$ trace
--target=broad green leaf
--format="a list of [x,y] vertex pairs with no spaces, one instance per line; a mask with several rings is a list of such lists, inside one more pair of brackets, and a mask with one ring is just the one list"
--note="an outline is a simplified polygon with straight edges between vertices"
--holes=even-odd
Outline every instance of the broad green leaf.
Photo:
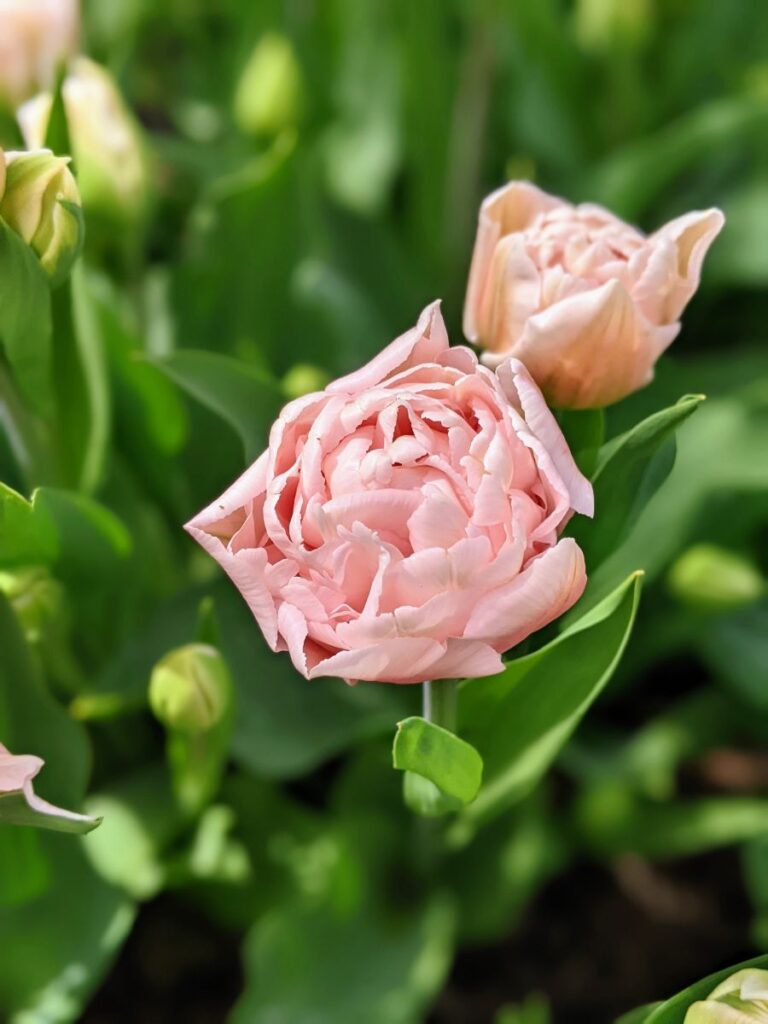
[[581,516],[572,521],[570,531],[584,551],[588,567],[593,568],[605,559],[622,541],[646,504],[671,471],[674,460],[674,451],[664,447],[678,426],[691,415],[703,400],[703,396],[686,396],[673,406],[647,418],[630,430],[604,445],[599,453],[593,479],[595,494],[595,518],[591,521]]
[[[733,494],[733,503],[746,514],[751,512],[756,527],[762,511],[754,496],[768,492],[768,460],[764,457],[768,446],[768,423],[764,403],[738,393],[707,401],[692,418],[682,425],[676,438],[677,452],[674,472],[649,502],[624,542],[590,576],[585,594],[576,609],[565,618],[568,623],[585,608],[593,607],[633,570],[641,567],[651,581],[689,540],[698,521],[713,507],[715,497]],[[717,528],[727,531],[724,540],[732,541],[734,522],[714,520],[709,527],[709,538],[717,538]],[[602,514],[598,508],[596,522]]]
[[451,906],[437,900],[423,911],[412,911],[406,918],[386,920],[381,913],[366,912],[350,917],[323,910],[308,910],[289,905],[276,909],[257,924],[245,943],[246,989],[230,1018],[230,1024],[267,1024],[303,1021],[324,1024],[419,1024],[442,985],[451,961],[454,924]]
[[51,306],[49,282],[33,250],[10,228],[0,218],[0,347],[13,371],[14,377],[24,397],[33,408],[42,413],[50,412],[52,395],[51,358]]
[[464,804],[470,803],[476,796],[481,784],[483,765],[481,757],[473,747],[448,730],[414,715],[398,724],[393,747],[393,764],[394,768],[415,773],[431,781],[444,793]]
[[4,907],[17,906],[37,897],[47,889],[51,880],[50,864],[41,843],[41,836],[33,829],[0,828],[0,919]]
[[262,371],[227,356],[211,352],[191,350],[180,350],[167,357],[152,359],[152,363],[165,373],[187,393],[225,420],[237,433],[244,444],[246,460],[252,461],[264,448],[270,427],[280,409],[282,397],[278,383]]
[[768,969],[768,956],[763,955],[716,972],[693,984],[676,995],[660,1004],[643,1020],[641,1024],[684,1024],[686,1012],[693,1003],[706,998],[713,989],[738,971],[748,968]]
[[596,607],[549,644],[534,653],[508,662],[504,673],[487,680],[467,680],[461,685],[459,707],[460,732],[479,752],[485,764],[484,783],[476,799],[458,817],[454,833],[457,842],[466,837],[481,823],[495,816],[532,790],[577,726],[583,715],[607,684],[626,646],[636,613],[640,588],[639,574],[632,575]]
[[37,488],[30,501],[0,482],[0,568],[9,569],[32,565],[45,565],[66,578],[95,577],[113,572],[131,550],[131,537],[124,525],[109,509],[92,499],[76,493],[47,487]]
[[65,579],[84,580],[107,576],[120,571],[131,551],[132,543],[130,534],[120,519],[104,505],[82,494],[51,488],[39,488],[33,496],[33,506],[43,514],[47,521],[52,522],[57,536],[57,553],[51,568]]
[[84,1005],[100,981],[129,932],[135,916],[135,906],[120,891],[103,881],[89,866],[80,844],[89,842],[92,837],[83,839],[47,834],[41,836],[43,849],[51,872],[51,882],[45,893],[16,907],[0,909],[0,934],[10,938],[3,943],[3,955],[0,961],[0,1006],[7,1024],[68,1024],[80,1019]]
[[644,1005],[636,1008],[624,1014],[615,1021],[615,1024],[645,1024],[652,1012],[662,1004],[657,1002]]
[[51,565],[58,554],[58,535],[53,519],[37,499],[39,492],[29,501],[0,481],[0,568],[4,569],[36,564]]
[[590,410],[565,410],[558,413],[558,421],[579,469],[587,476],[591,478],[596,469],[599,453],[604,441],[605,431],[605,414],[603,409],[592,409]]

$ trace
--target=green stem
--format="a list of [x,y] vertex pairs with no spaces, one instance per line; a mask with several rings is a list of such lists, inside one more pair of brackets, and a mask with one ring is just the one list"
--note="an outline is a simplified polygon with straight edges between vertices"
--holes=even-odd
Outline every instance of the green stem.
[[456,731],[457,709],[457,688],[456,679],[426,681],[423,685],[423,717],[427,720],[452,732]]

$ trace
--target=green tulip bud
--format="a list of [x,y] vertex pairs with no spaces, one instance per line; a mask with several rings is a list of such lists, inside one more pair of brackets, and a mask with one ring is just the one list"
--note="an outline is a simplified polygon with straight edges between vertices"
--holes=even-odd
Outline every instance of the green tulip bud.
[[59,283],[66,277],[80,249],[82,240],[82,221],[79,214],[80,196],[76,182],[68,166],[70,158],[57,156],[48,150],[42,149],[29,152],[8,152],[4,154],[4,187],[0,201],[0,218],[30,246],[38,257],[42,266],[54,285]]
[[654,0],[579,0],[576,10],[576,35],[583,48],[588,51],[598,53],[609,53],[618,46],[634,48],[640,46],[647,40],[653,27],[654,15]]
[[44,568],[33,568],[10,572],[0,572],[0,590],[8,599],[17,617],[28,640],[33,643],[38,641],[49,624],[60,617],[63,605],[63,593],[60,585]]
[[210,730],[222,720],[229,707],[231,699],[231,681],[225,661],[217,649],[206,644],[194,643],[174,650],[159,660],[152,673],[149,688],[149,702],[154,715],[168,728],[183,733],[196,734]]
[[282,384],[284,393],[288,399],[294,399],[310,393],[323,390],[330,380],[329,376],[324,370],[310,364],[301,363],[293,366],[283,378]]
[[[146,215],[150,196],[150,173],[148,157],[141,128],[127,105],[108,71],[88,58],[80,57],[73,61],[62,85],[62,95],[83,204],[89,216],[93,214],[102,221],[118,227],[140,223]],[[27,146],[43,145],[52,107],[51,94],[42,94],[22,106],[17,115]]]
[[754,1024],[754,1022],[768,1022],[768,971],[757,969],[745,969],[738,971],[715,988],[705,1000],[697,1001],[688,1008],[683,1024]]
[[259,136],[277,135],[286,128],[294,127],[300,118],[303,92],[302,74],[290,40],[281,34],[270,32],[262,36],[253,51],[242,72],[235,92],[233,111],[235,122],[244,134]]
[[668,575],[668,584],[671,591],[681,602],[699,610],[718,612],[734,609],[758,600],[765,593],[765,582],[759,570],[746,557],[712,544],[702,543],[693,546],[684,552],[673,564]]

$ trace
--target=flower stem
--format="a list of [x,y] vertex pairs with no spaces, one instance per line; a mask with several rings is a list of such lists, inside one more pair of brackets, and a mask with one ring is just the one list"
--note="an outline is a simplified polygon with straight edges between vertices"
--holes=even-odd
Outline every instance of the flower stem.
[[452,732],[456,730],[457,706],[457,696],[456,680],[441,680],[425,681],[422,689],[423,703],[423,717],[428,721]]

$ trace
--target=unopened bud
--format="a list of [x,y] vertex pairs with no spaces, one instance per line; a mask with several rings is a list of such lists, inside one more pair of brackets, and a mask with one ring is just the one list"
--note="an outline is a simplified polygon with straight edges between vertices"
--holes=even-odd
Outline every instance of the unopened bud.
[[717,612],[730,610],[757,601],[765,592],[765,582],[758,568],[742,555],[712,544],[702,543],[693,546],[687,550],[673,563],[668,576],[668,585],[673,594],[683,603],[700,610]]
[[[126,104],[109,72],[98,64],[84,57],[80,57],[73,61],[61,88],[70,138],[84,206],[89,215],[95,214],[104,221],[121,226],[141,221],[147,209],[150,194],[148,158],[140,126]],[[52,97],[46,93],[26,103],[18,112],[18,120],[28,146],[40,146],[45,138],[52,107]]]
[[42,149],[29,152],[8,152],[4,154],[5,186],[0,199],[0,218],[32,248],[54,285],[65,278],[80,250],[82,239],[82,220],[79,214],[80,196],[76,182],[68,166],[70,158],[57,156],[48,150]]
[[233,113],[236,122],[242,133],[260,136],[276,135],[285,129],[295,126],[301,115],[303,87],[301,70],[289,39],[281,34],[271,32],[264,34],[257,44],[243,70],[235,92]]
[[209,645],[194,643],[174,650],[159,661],[152,672],[149,689],[149,700],[153,713],[168,728],[186,733],[199,733],[209,730],[220,722],[226,713],[231,701],[231,681],[225,661],[217,649]]
[[591,52],[610,53],[615,47],[634,48],[640,46],[646,41],[652,28],[654,19],[653,0],[579,0],[576,10],[576,35],[583,48]]
[[683,1024],[754,1024],[754,1022],[768,1022],[768,971],[753,968],[738,971],[717,986],[706,999],[693,1003],[688,1009]]
[[322,369],[311,364],[299,363],[292,367],[283,378],[283,391],[288,399],[294,399],[313,392],[322,391],[329,382],[329,375]]

